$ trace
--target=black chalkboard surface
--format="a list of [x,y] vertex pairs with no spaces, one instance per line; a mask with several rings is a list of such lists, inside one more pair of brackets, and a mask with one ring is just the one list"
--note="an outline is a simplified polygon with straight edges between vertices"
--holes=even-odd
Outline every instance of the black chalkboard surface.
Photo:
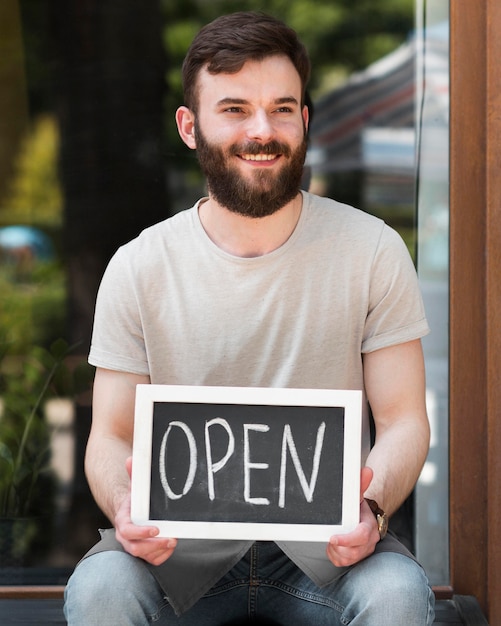
[[349,531],[358,523],[361,434],[361,392],[353,391],[138,385],[136,395],[132,488],[132,517],[135,523],[156,525],[163,535],[174,537],[312,540],[325,541],[332,533]]

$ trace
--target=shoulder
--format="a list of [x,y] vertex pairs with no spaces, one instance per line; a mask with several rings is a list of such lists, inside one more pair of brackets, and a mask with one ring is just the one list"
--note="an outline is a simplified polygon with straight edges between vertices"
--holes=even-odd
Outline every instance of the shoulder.
[[122,252],[126,254],[141,252],[149,252],[159,244],[166,245],[172,245],[176,242],[178,242],[191,231],[193,224],[192,214],[196,207],[189,208],[191,209],[184,210],[165,220],[149,227],[143,230],[137,237],[121,247]]
[[354,207],[329,198],[323,197],[308,193],[303,193],[304,207],[306,211],[306,219],[310,232],[319,237],[334,237],[337,245],[362,245],[364,249],[376,249],[382,244],[386,245],[386,241],[400,240],[400,236],[381,219]]
[[193,212],[196,208],[192,207],[149,227],[145,229],[135,238],[121,246],[116,252],[111,260],[109,265],[118,264],[124,266],[129,265],[133,268],[145,268],[160,262],[165,262],[167,256],[179,253],[194,236],[194,225]]
[[385,225],[384,221],[377,217],[347,204],[342,203],[333,199],[316,195],[311,193],[303,192],[304,205],[310,218],[315,221],[324,224],[355,231],[380,233]]
[[334,250],[342,259],[345,266],[349,264],[375,268],[383,267],[383,271],[401,265],[413,267],[408,248],[399,233],[379,218],[349,205],[341,203],[332,199],[304,193],[304,206],[306,210],[305,221],[306,225],[305,232],[310,244],[321,246],[322,242],[328,250]]
[[193,207],[145,229],[135,238],[121,246],[114,254],[107,265],[102,281],[114,289],[124,281],[127,285],[131,281],[140,282],[152,279],[175,258],[181,257],[180,251],[193,249],[193,245],[186,244],[193,239]]

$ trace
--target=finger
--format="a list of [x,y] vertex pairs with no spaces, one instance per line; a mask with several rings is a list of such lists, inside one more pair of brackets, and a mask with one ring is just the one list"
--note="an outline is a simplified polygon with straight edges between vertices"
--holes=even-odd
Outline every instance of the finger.
[[158,536],[159,530],[156,526],[150,525],[139,525],[134,523],[131,518],[130,498],[126,498],[117,512],[114,525],[117,533],[128,540],[144,539]]
[[142,559],[153,564],[159,563],[168,559],[172,554],[177,544],[177,540],[170,538],[156,538],[154,539],[142,540],[126,541],[122,544],[126,550],[128,552],[134,556]]
[[122,537],[129,541],[157,538],[159,534],[159,530],[158,527],[147,525],[138,525],[134,523],[128,519],[116,520],[119,522],[116,527],[117,532],[119,532]]
[[135,550],[140,550],[144,553],[152,552],[156,550],[160,551],[173,548],[176,544],[176,540],[169,537],[158,537],[158,528],[143,526],[136,526],[132,524],[116,529],[116,539],[125,546],[129,546]]
[[356,533],[350,533],[350,538],[346,535],[338,535],[331,538],[327,547],[327,553],[328,557],[335,566],[345,566],[354,564],[373,553],[376,544],[379,537],[378,532],[375,536],[369,527],[364,528],[362,523]]
[[371,539],[371,529],[369,525],[364,523],[360,523],[355,530],[349,533],[336,535],[332,536],[329,541],[329,545],[336,549],[342,548],[351,549],[357,549],[361,546],[365,546]]
[[129,456],[126,460],[126,469],[130,479],[131,477],[132,479],[132,456]]
[[367,556],[366,551],[363,547],[353,548],[349,548],[335,547],[329,544],[327,551],[327,556],[334,565],[338,567],[344,567],[352,565],[358,562]]
[[373,471],[370,467],[366,466],[361,469],[360,486],[360,501],[362,502],[364,495],[373,479]]
[[174,547],[171,547],[165,550],[160,550],[154,551],[148,554],[144,559],[145,560],[153,565],[159,565],[164,562],[171,557],[174,551]]

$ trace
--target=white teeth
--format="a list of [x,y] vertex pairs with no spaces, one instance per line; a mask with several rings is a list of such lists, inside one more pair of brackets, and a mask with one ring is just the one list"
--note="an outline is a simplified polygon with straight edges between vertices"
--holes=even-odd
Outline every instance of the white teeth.
[[248,154],[244,154],[240,157],[245,160],[256,161],[270,161],[276,158],[277,156],[278,155],[270,154],[258,154],[254,155]]

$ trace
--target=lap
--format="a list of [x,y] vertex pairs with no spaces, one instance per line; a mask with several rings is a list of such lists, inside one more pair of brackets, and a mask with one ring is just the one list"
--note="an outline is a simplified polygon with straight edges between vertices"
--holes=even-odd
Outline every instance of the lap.
[[[408,626],[432,623],[432,594],[423,571],[417,563],[405,556],[388,552],[379,553],[358,564],[337,580],[322,588],[318,587],[273,544],[257,543],[247,555],[186,613],[176,616],[152,574],[143,562],[123,552],[103,552],[87,558],[78,566],[68,584],[67,611],[70,625],[87,624],[147,624],[193,626],[216,626],[226,624],[244,624],[249,617],[257,620],[252,623],[286,624],[290,626],[305,626],[313,623],[332,624],[361,624],[404,623]],[[92,606],[92,613],[101,617],[93,623],[85,604]],[[109,622],[103,621],[103,610],[111,617]],[[85,619],[78,621],[78,615],[86,612]],[[122,610],[128,617],[117,617]]]

